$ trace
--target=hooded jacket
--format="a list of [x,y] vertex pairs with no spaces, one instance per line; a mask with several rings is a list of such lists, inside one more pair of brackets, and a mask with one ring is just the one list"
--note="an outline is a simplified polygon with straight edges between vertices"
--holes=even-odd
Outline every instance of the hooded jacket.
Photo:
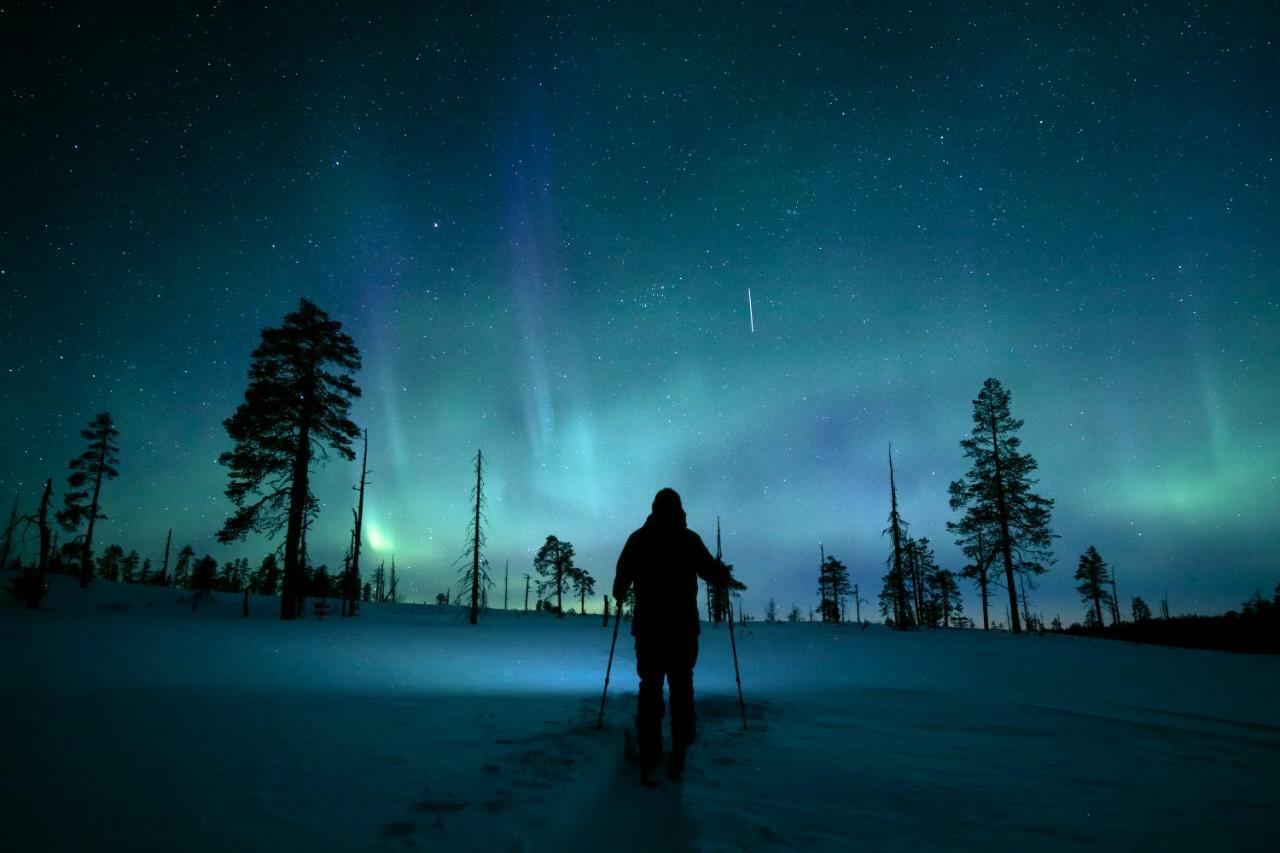
[[687,528],[685,515],[678,496],[673,490],[665,489],[654,499],[653,510],[643,526],[630,535],[618,560],[613,592],[615,600],[621,602],[634,584],[635,604],[631,632],[633,636],[697,636],[701,629],[697,599],[699,578],[716,586],[728,584],[729,571],[711,555],[698,534]]

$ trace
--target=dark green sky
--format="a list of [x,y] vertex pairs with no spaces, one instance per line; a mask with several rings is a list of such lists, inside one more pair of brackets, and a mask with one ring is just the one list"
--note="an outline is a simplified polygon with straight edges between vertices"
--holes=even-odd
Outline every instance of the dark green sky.
[[[308,296],[345,323],[366,357],[357,417],[371,434],[370,545],[398,562],[411,595],[433,599],[463,546],[470,456],[481,446],[490,461],[490,559],[519,576],[548,532],[575,542],[582,563],[603,578],[658,487],[675,486],[704,539],[722,515],[727,556],[750,586],[747,609],[814,602],[818,543],[844,560],[871,600],[883,571],[887,443],[896,446],[903,514],[952,569],[961,563],[946,534],[948,482],[961,474],[971,401],[988,375],[1006,383],[1054,509],[1057,563],[1033,598],[1049,617],[1080,618],[1069,575],[1090,543],[1117,568],[1122,596],[1169,597],[1173,610],[1220,611],[1279,580],[1280,253],[1277,246],[1277,31],[1269,4],[927,4],[889,11],[843,4],[618,6],[377,4],[376,12],[303,4],[186,4],[184,9],[11,5],[2,11],[4,203],[0,212],[0,489],[33,506],[45,476],[62,484],[81,424],[110,408],[122,429],[121,477],[106,490],[103,538],[158,558],[166,530],[221,559],[266,551],[266,542],[223,548],[212,540],[229,508],[216,455],[230,446],[220,424],[237,406],[258,332]],[[344,463],[322,473],[314,558],[340,564],[356,470]]]

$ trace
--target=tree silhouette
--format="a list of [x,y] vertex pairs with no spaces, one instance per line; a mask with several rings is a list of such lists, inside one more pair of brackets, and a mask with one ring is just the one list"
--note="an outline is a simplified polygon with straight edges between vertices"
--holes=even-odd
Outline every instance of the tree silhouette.
[[555,608],[558,616],[563,616],[563,591],[577,569],[573,562],[574,552],[573,546],[569,542],[560,540],[553,535],[549,535],[536,554],[534,561],[535,571],[543,578],[538,585],[539,596],[554,592],[556,601]]
[[1020,570],[1036,574],[1045,571],[1041,561],[1050,562],[1052,534],[1049,524],[1053,501],[1039,496],[1030,489],[1036,482],[1031,476],[1038,466],[1032,455],[1020,451],[1021,439],[1015,434],[1024,424],[1010,414],[1010,394],[995,378],[988,378],[973,405],[971,436],[960,442],[967,458],[972,459],[972,466],[962,479],[950,483],[950,505],[953,510],[974,511],[976,518],[993,519],[997,538],[995,545],[1002,559],[1009,602],[1011,628],[1014,633],[1022,633],[1014,576]]
[[1092,607],[1093,620],[1099,628],[1103,626],[1102,611],[1104,604],[1109,606],[1111,602],[1111,593],[1105,588],[1110,582],[1108,567],[1095,547],[1091,545],[1081,556],[1074,578],[1079,582],[1077,589],[1086,607]]
[[896,484],[891,445],[889,451],[889,470],[891,493],[891,511],[889,517],[889,525],[882,533],[891,536],[892,550],[887,560],[888,572],[883,577],[883,587],[879,597],[881,613],[886,620],[892,618],[894,626],[901,630],[907,630],[915,624],[910,597],[907,587],[907,575],[908,569],[906,549],[908,538],[906,534],[908,526],[899,513],[896,491]]
[[825,555],[819,572],[820,613],[823,622],[840,622],[843,618],[842,602],[849,592],[849,581],[847,566],[833,556]]
[[119,433],[115,427],[109,412],[100,412],[80,434],[88,443],[87,450],[69,462],[68,486],[71,490],[64,495],[64,508],[57,513],[58,522],[69,532],[74,532],[87,521],[87,526],[82,542],[80,587],[87,587],[92,577],[92,543],[96,521],[107,518],[100,510],[101,485],[104,479],[109,480],[118,476],[118,448],[115,443]]
[[997,584],[992,572],[997,552],[994,544],[999,536],[995,533],[994,519],[983,516],[978,507],[970,507],[960,522],[947,522],[947,529],[955,535],[955,541],[969,561],[961,570],[960,575],[973,581],[978,588],[982,607],[984,630],[990,630],[989,611],[992,586]]
[[316,506],[308,484],[313,459],[327,459],[329,449],[345,460],[355,460],[352,443],[361,433],[349,417],[351,400],[361,395],[351,374],[361,366],[359,351],[340,324],[308,300],[302,299],[297,310],[286,315],[280,327],[263,329],[259,346],[253,351],[244,403],[223,423],[235,447],[218,458],[229,470],[226,494],[236,508],[217,536],[224,543],[244,538],[250,531],[273,535],[285,530],[281,619],[295,619],[301,610],[304,585],[303,531]]
[[189,588],[192,568],[192,562],[195,557],[194,549],[190,545],[186,545],[179,551],[174,569],[172,585],[179,588]]
[[16,493],[10,515],[4,531],[3,543],[0,547],[0,569],[7,568],[12,547],[13,537],[19,522],[18,510],[19,498]]
[[575,568],[571,581],[575,593],[580,599],[580,604],[579,613],[585,613],[585,598],[590,595],[594,595],[595,583],[595,579],[586,569],[580,568]]
[[343,608],[342,612],[344,616],[354,616],[358,611],[358,603],[360,595],[360,561],[362,546],[365,494],[366,487],[368,483],[367,457],[368,445],[368,432],[366,428],[363,432],[363,446],[361,458],[361,471],[359,483],[355,488],[358,494],[357,505],[353,510],[353,527],[350,554],[344,573],[343,594]]
[[479,449],[474,459],[475,473],[475,483],[471,493],[472,510],[468,519],[466,545],[458,560],[462,567],[454,596],[460,601],[466,601],[469,606],[469,624],[476,624],[481,610],[487,606],[487,592],[492,583],[487,572],[487,561],[482,554],[486,543],[484,507],[483,453]]
[[[35,566],[24,569],[8,588],[8,592],[26,603],[30,609],[37,609],[40,602],[47,593],[46,574],[49,567],[51,545],[50,540],[51,534],[48,519],[49,504],[52,496],[52,479],[48,479],[44,488],[38,510],[35,516],[23,519],[37,524],[40,537],[40,552],[38,562]],[[17,522],[15,501],[15,511],[11,518],[9,529],[11,533]],[[5,548],[7,552],[10,543],[6,542]],[[1,569],[4,562],[0,562]]]
[[1133,622],[1138,623],[1149,622],[1152,618],[1151,610],[1141,596],[1135,596],[1132,600],[1131,606]]

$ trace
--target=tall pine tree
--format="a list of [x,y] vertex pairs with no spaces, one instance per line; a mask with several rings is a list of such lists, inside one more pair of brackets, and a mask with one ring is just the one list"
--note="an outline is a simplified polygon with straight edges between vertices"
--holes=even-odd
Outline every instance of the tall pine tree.
[[891,536],[892,550],[887,560],[889,570],[883,577],[883,587],[879,597],[882,616],[900,630],[907,630],[915,624],[911,601],[907,586],[908,565],[907,561],[908,525],[902,518],[899,511],[896,490],[896,484],[891,445],[889,451],[889,472],[891,492],[891,511],[889,517],[889,526],[881,533]]
[[997,379],[988,378],[973,405],[971,435],[960,443],[972,465],[963,478],[950,483],[950,505],[953,510],[975,511],[976,517],[992,520],[997,540],[994,544],[1002,564],[1009,600],[1009,612],[1013,633],[1022,633],[1014,574],[1019,571],[1044,572],[1042,561],[1051,562],[1051,542],[1054,536],[1048,526],[1053,502],[1031,491],[1036,482],[1031,476],[1038,466],[1032,455],[1020,451],[1021,441],[1016,434],[1024,423],[1010,414],[1010,394]]
[[119,435],[109,412],[100,412],[80,434],[88,443],[87,450],[69,462],[68,486],[72,489],[64,495],[64,508],[57,513],[58,522],[69,532],[73,532],[87,521],[87,527],[82,542],[80,587],[87,587],[92,577],[92,543],[96,521],[107,518],[100,510],[101,487],[104,479],[109,480],[118,476],[118,448],[115,442]]
[[224,424],[235,447],[218,458],[229,469],[226,493],[236,508],[217,536],[224,543],[244,538],[250,531],[273,535],[285,530],[281,619],[295,619],[301,610],[305,587],[304,528],[316,505],[309,487],[310,468],[317,455],[324,460],[329,449],[345,460],[355,460],[352,443],[361,433],[349,416],[351,401],[361,394],[351,374],[360,368],[360,353],[341,325],[308,300],[302,299],[297,310],[286,315],[280,327],[266,328],[252,356],[244,402]]

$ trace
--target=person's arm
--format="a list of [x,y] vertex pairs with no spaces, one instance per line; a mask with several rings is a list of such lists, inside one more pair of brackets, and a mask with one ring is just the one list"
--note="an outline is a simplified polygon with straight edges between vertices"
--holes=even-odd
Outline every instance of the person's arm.
[[694,532],[690,531],[694,545],[694,560],[695,570],[699,578],[717,588],[727,587],[730,579],[729,571],[725,565],[712,556],[699,535]]
[[634,551],[633,542],[635,534],[631,534],[618,559],[613,587],[613,595],[616,602],[621,603],[625,598],[634,581]]

